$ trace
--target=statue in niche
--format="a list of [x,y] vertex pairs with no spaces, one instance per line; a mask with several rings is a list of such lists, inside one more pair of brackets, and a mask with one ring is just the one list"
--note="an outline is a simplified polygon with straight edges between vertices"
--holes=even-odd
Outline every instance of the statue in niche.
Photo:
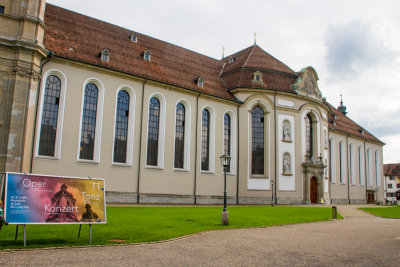
[[283,126],[283,140],[285,141],[289,141],[291,140],[290,125],[288,121],[284,121]]
[[287,154],[285,154],[283,158],[283,174],[291,174],[290,168],[291,170],[290,161],[290,156]]

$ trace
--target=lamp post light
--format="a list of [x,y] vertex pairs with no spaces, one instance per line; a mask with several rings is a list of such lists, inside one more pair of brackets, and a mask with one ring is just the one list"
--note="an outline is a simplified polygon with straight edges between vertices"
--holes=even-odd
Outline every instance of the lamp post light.
[[220,157],[221,163],[222,167],[223,165],[224,175],[224,206],[223,211],[221,217],[221,224],[224,225],[228,225],[229,221],[229,213],[227,212],[226,201],[226,193],[227,195],[226,186],[226,176],[227,168],[230,164],[231,157],[228,155],[223,155]]
[[271,178],[270,185],[271,183],[271,195],[272,193],[271,198],[271,206],[274,206],[274,197],[273,192],[274,186],[273,188],[274,184],[274,182]]

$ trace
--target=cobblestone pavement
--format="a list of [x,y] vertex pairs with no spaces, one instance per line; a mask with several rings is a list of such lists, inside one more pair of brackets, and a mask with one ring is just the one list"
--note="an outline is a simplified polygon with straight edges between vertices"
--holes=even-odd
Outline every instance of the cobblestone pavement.
[[355,210],[356,206],[345,206],[339,205],[337,210],[344,213],[345,220],[321,222],[261,228],[213,231],[202,233],[176,240],[152,244],[126,245],[78,248],[36,249],[21,251],[10,251],[0,252],[0,266],[120,266],[400,266],[400,219],[385,219],[372,216],[360,211]]

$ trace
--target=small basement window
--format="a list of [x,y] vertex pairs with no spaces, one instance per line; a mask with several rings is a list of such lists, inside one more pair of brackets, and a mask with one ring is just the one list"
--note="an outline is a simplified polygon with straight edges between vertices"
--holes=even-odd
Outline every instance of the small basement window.
[[133,32],[130,36],[130,40],[135,43],[137,43],[137,35],[134,33]]
[[152,60],[151,59],[151,55],[152,55],[150,51],[151,50],[146,50],[143,54],[143,58],[148,61]]
[[110,56],[110,52],[106,49],[102,51],[101,54],[101,60],[105,62],[109,62]]

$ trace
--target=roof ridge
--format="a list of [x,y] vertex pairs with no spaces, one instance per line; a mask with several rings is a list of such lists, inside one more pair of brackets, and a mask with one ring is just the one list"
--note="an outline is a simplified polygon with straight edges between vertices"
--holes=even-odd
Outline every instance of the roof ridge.
[[254,44],[245,62],[241,68],[244,68],[248,62],[251,57],[251,55],[252,55],[255,48],[256,44]]

